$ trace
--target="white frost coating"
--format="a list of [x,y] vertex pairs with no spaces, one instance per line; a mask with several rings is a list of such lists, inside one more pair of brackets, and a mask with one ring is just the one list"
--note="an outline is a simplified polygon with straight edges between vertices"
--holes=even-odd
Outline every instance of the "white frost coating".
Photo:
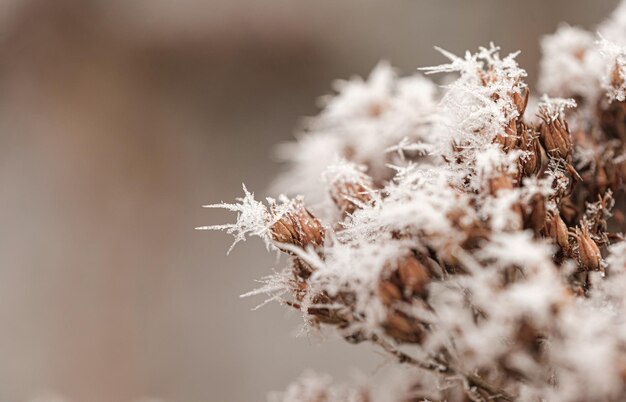
[[598,102],[606,98],[610,102],[615,100],[623,102],[626,98],[626,87],[622,79],[615,80],[617,70],[623,78],[626,71],[624,46],[626,46],[626,1],[622,1],[610,17],[597,27],[597,32],[591,32],[567,25],[561,25],[554,34],[545,36],[542,41],[542,58],[540,66],[539,89],[551,96],[573,97],[582,101],[573,119],[574,128],[579,121],[596,122],[595,110]]
[[[299,141],[282,145],[279,149],[279,158],[289,163],[289,170],[275,182],[274,190],[292,195],[297,194],[305,196],[310,207],[322,216],[326,216],[330,202],[328,194],[319,192],[322,175],[328,166],[343,158],[365,165],[368,173],[375,181],[388,180],[394,173],[387,167],[388,163],[404,163],[405,156],[386,152],[388,148],[394,146],[404,138],[411,143],[429,143],[432,137],[433,113],[437,104],[437,87],[429,80],[418,74],[400,79],[388,63],[381,62],[374,69],[367,80],[356,78],[346,81],[337,81],[334,86],[338,94],[321,98],[325,109],[317,116],[309,120],[304,131],[297,135]],[[420,157],[419,152],[410,157]]]
[[605,71],[602,82],[603,86],[606,91],[610,102],[616,100],[622,102],[626,100],[626,71],[626,47],[622,46],[610,41],[603,37],[601,37],[599,42],[600,52],[605,57]]
[[538,106],[539,113],[546,118],[548,118],[548,122],[553,122],[565,115],[565,110],[569,108],[575,108],[577,105],[574,99],[554,98],[544,94],[541,99],[541,101]]
[[596,38],[594,34],[577,27],[573,27],[565,24],[559,27],[555,33],[544,37],[541,43],[541,48],[544,56],[541,60],[540,68],[541,72],[538,82],[540,91],[556,96],[567,98],[581,95],[592,103],[600,97],[599,81],[603,67],[602,61],[595,47]]

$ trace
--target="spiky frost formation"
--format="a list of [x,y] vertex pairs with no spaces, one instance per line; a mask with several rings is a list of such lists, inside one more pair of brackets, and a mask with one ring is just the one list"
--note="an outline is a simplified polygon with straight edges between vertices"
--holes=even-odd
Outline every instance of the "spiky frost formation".
[[297,136],[299,141],[279,146],[279,156],[289,163],[289,170],[278,179],[275,186],[276,192],[284,192],[289,195],[302,194],[314,209],[323,214],[332,203],[327,193],[319,191],[322,174],[329,166],[344,158],[362,165],[366,165],[370,176],[375,183],[380,183],[392,177],[393,171],[386,165],[399,163],[406,159],[411,160],[423,157],[423,152],[406,149],[400,155],[387,150],[402,141],[406,144],[428,144],[431,140],[431,130],[437,99],[437,88],[432,82],[418,74],[400,79],[388,63],[381,62],[374,69],[367,80],[356,78],[346,81],[337,81],[334,86],[338,94],[322,98],[323,110],[320,115],[308,121],[305,130]]
[[[328,328],[353,343],[373,342],[401,363],[413,366],[402,378],[402,393],[378,395],[367,388],[333,387],[327,377],[307,375],[272,400],[285,402],[384,401],[398,402],[423,400],[456,401],[620,401],[626,398],[626,251],[620,230],[624,223],[626,112],[617,80],[606,84],[606,74],[620,64],[621,51],[607,51],[608,42],[599,43],[579,29],[563,26],[556,35],[544,41],[543,52],[555,52],[554,59],[543,58],[541,84],[552,96],[540,96],[532,115],[527,109],[529,94],[525,71],[516,64],[516,52],[503,57],[495,44],[460,57],[440,50],[450,63],[423,69],[426,73],[456,74],[456,79],[439,91],[423,77],[399,78],[387,64],[379,64],[366,81],[355,79],[337,84],[338,95],[324,100],[325,109],[308,124],[299,141],[284,148],[291,169],[278,182],[295,197],[258,203],[248,191],[238,204],[217,205],[238,213],[236,224],[209,227],[229,231],[237,242],[253,234],[287,255],[287,267],[263,280],[264,286],[250,294],[262,294],[302,312],[308,330]],[[601,29],[614,44],[625,5]]]

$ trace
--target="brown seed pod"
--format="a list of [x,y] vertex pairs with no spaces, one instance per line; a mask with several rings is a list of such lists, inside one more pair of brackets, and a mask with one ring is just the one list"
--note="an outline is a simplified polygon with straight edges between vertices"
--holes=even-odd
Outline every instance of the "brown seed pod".
[[518,127],[519,139],[520,137],[519,145],[519,149],[528,153],[520,159],[521,172],[525,175],[528,176],[536,175],[540,170],[542,165],[542,148],[537,133],[531,128],[522,123]]
[[578,258],[580,266],[585,270],[590,270],[595,271],[600,270],[602,258],[601,253],[596,243],[589,235],[585,220],[582,223],[582,229],[578,228],[571,234],[576,238],[578,246]]
[[610,85],[614,88],[620,88],[624,83],[624,79],[622,76],[620,69],[620,65],[616,62],[611,72],[610,79]]
[[382,271],[378,286],[378,294],[384,305],[391,305],[399,301],[409,301],[414,296],[426,296],[426,286],[431,279],[431,275],[429,271],[413,254],[399,258],[395,262],[386,264]]
[[[324,242],[325,231],[320,221],[308,210],[304,206],[301,199],[297,199],[292,202],[290,209],[283,214],[270,228],[270,232],[273,240],[278,243],[292,244],[304,248],[310,245],[316,247],[322,246]],[[274,213],[277,207],[272,206]]]
[[398,301],[402,301],[402,293],[400,289],[391,281],[387,279],[381,279],[378,284],[378,294],[383,304],[387,305],[391,305]]
[[409,291],[415,295],[424,295],[426,286],[431,278],[428,269],[414,257],[410,256],[402,259],[398,261],[398,271],[400,280],[404,287],[405,291]]
[[558,212],[551,218],[548,228],[548,234],[563,251],[566,255],[571,249],[569,241],[568,229],[565,223]]
[[425,329],[423,324],[413,317],[411,317],[404,313],[396,310],[391,310],[387,315],[385,322],[383,322],[382,326],[387,334],[396,340],[396,341],[410,343],[419,343],[423,340],[425,333]]
[[511,96],[519,114],[519,117],[523,116],[527,106],[529,98],[529,92],[530,92],[528,88],[524,86],[524,87],[520,88],[520,92],[513,92]]
[[511,119],[508,125],[504,129],[504,134],[497,134],[494,138],[494,143],[500,144],[503,150],[507,152],[515,148],[517,144],[518,140],[516,125],[517,127],[517,119]]
[[540,115],[543,121],[539,128],[541,135],[541,139],[548,155],[561,158],[568,161],[571,158],[572,144],[567,122],[560,117],[553,119],[548,116]]
[[330,184],[330,194],[332,199],[344,215],[351,214],[362,206],[372,202],[372,197],[371,193],[374,186],[373,180],[367,175],[361,172],[356,171],[349,177],[336,177]]

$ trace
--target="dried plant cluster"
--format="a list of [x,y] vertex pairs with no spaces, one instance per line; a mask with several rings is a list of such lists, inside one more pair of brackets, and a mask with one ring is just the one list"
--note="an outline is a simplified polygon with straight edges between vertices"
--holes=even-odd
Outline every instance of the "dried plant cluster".
[[440,88],[420,74],[400,79],[386,63],[379,64],[367,80],[339,81],[336,96],[325,99],[325,110],[309,122],[296,143],[281,147],[281,154],[289,160],[290,170],[278,180],[277,186],[288,195],[260,203],[247,190],[237,204],[212,205],[238,212],[236,223],[206,228],[226,230],[235,236],[235,244],[254,234],[287,256],[287,268],[264,279],[264,286],[250,294],[263,294],[302,313],[309,329],[331,328],[351,343],[372,342],[409,369],[385,392],[366,386],[333,386],[327,377],[307,374],[273,399],[281,402],[462,401],[621,401],[626,399],[626,247],[623,237],[626,166],[626,2],[594,34],[565,25],[544,39],[539,87],[546,95],[534,97],[525,81],[527,73],[517,65],[515,53],[502,58],[494,45],[458,57],[440,49],[450,63],[422,69],[423,73],[451,73],[455,76]]

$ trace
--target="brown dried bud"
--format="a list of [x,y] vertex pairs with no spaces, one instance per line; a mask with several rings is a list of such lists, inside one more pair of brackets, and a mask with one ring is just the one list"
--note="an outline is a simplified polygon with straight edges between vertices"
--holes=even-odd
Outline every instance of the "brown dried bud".
[[[292,244],[304,248],[310,245],[317,247],[322,246],[324,242],[325,231],[320,221],[311,214],[304,206],[300,198],[293,200],[291,206],[280,218],[280,219],[271,226],[270,230],[273,240],[278,243],[283,243]],[[275,206],[271,206],[275,211]]]
[[500,144],[505,152],[507,152],[514,148],[517,144],[518,139],[516,127],[517,123],[517,119],[511,119],[509,123],[504,130],[504,134],[497,134],[494,138],[494,143]]
[[568,230],[566,225],[558,212],[552,217],[548,229],[549,235],[555,242],[565,253],[569,253],[570,249]]
[[545,114],[539,114],[543,121],[540,127],[541,138],[548,154],[554,157],[559,157],[565,160],[569,160],[572,149],[572,144],[567,122],[560,117],[553,118]]
[[378,282],[378,294],[383,304],[387,305],[391,305],[398,301],[402,300],[402,294],[399,288],[395,284],[388,280],[383,279]]
[[[315,295],[312,299],[313,306],[307,309],[308,314],[314,317],[319,322],[331,325],[335,325],[343,327],[349,324],[351,319],[351,315],[347,309],[339,307],[335,308],[323,307],[325,305],[336,304],[349,305],[353,300],[350,299],[350,295],[338,293],[333,299],[326,292],[322,292]],[[322,305],[318,308],[317,305]]]
[[519,149],[528,152],[520,160],[521,171],[524,175],[529,176],[537,174],[541,168],[542,164],[542,148],[537,134],[530,128],[523,124],[519,124],[519,134],[520,140],[519,145]]
[[524,88],[520,88],[520,92],[514,92],[511,96],[514,103],[518,111],[520,117],[523,116],[527,106],[529,97],[529,91],[527,87],[522,87]]
[[410,256],[402,259],[398,261],[398,271],[400,280],[406,290],[410,290],[413,294],[417,294],[419,295],[424,294],[426,285],[430,280],[430,275],[428,269],[423,265],[414,257]]
[[426,286],[431,279],[430,271],[413,255],[409,255],[404,257],[398,258],[395,262],[386,264],[382,271],[378,286],[378,293],[381,300],[385,305],[391,305],[398,301],[408,300],[415,295],[425,296]]
[[363,205],[369,204],[372,200],[371,192],[374,186],[373,180],[367,175],[355,168],[350,175],[337,176],[333,178],[330,184],[330,193],[331,197],[343,214],[351,214]]
[[382,325],[386,333],[397,341],[409,343],[420,343],[424,337],[425,331],[424,325],[416,319],[396,310],[392,310],[388,314],[385,321]]
[[622,76],[620,69],[620,65],[616,62],[611,72],[611,76],[610,85],[614,88],[618,88],[622,87],[624,83],[624,79]]
[[577,240],[578,244],[578,250],[579,262],[582,268],[586,270],[600,270],[602,258],[601,253],[596,243],[589,235],[585,222],[583,220],[582,229],[578,228],[574,234],[574,236]]

